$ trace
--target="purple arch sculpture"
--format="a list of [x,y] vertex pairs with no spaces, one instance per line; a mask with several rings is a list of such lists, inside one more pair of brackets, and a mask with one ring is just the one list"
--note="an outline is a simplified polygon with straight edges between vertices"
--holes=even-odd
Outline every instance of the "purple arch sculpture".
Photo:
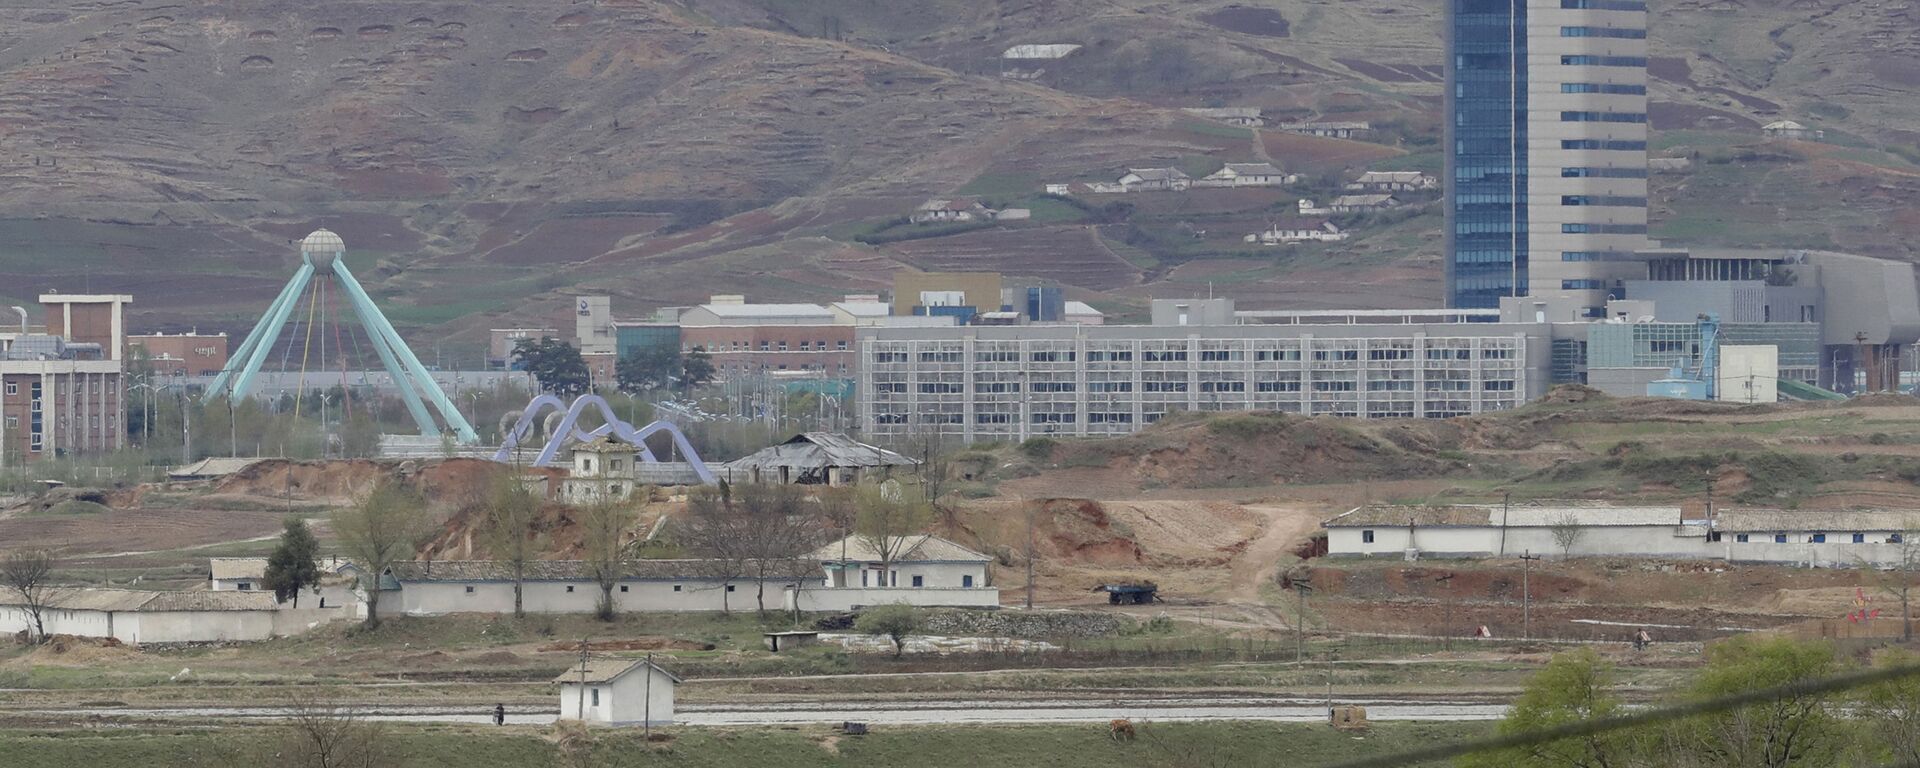
[[[545,410],[564,411],[564,417],[554,429],[534,461],[533,466],[548,467],[568,438],[585,443],[601,436],[612,434],[635,445],[641,458],[648,463],[661,463],[645,443],[646,438],[662,431],[667,432],[703,483],[713,484],[718,481],[681,431],[672,423],[660,419],[638,429],[620,418],[601,396],[590,394],[577,397],[570,406],[552,394],[542,394],[532,399],[506,434],[493,460],[504,463],[508,462],[522,440],[530,435],[534,424]],[[578,417],[590,406],[597,408],[605,423],[590,431],[583,431],[577,426]]]

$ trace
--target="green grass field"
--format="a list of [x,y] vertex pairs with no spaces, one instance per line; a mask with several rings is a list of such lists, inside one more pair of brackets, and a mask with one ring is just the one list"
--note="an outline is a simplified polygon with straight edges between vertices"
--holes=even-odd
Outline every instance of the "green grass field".
[[[1452,742],[1486,733],[1491,726],[1481,723],[1381,723],[1362,735],[1338,732],[1321,724],[1229,723],[1139,723],[1135,742],[1115,742],[1102,723],[1011,727],[877,727],[865,737],[843,737],[822,726],[751,729],[673,729],[669,741],[648,744],[632,729],[597,729],[590,765],[770,768],[1003,765],[1104,768],[1142,766],[1285,765],[1304,768]],[[282,734],[269,726],[47,730],[23,728],[0,730],[0,768],[153,768],[157,766],[209,766],[213,768],[288,764],[273,760]],[[392,768],[522,768],[566,765],[544,727],[397,726],[383,729],[389,758],[381,763]]]

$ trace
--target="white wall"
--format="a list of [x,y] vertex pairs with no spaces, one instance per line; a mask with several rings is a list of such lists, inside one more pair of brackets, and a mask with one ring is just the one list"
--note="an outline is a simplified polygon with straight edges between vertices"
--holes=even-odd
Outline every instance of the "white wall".
[[[575,683],[562,683],[560,689],[560,719],[583,719],[589,722],[611,724],[648,724],[657,726],[670,725],[674,711],[674,684],[671,679],[651,669],[644,669],[608,683],[588,684],[583,697],[582,685]],[[599,690],[599,707],[593,706],[593,689]],[[586,717],[581,718],[583,705]]]
[[[733,593],[727,594],[718,580],[692,579],[675,581],[633,580],[622,582],[613,593],[616,610],[626,612],[721,611],[723,595],[730,610],[753,609],[757,585],[751,578],[733,582]],[[491,582],[411,582],[403,584],[397,596],[391,591],[382,593],[382,609],[413,615],[437,615],[453,613],[511,613],[513,609],[513,583]],[[596,582],[529,581],[523,584],[523,608],[530,613],[592,613],[596,608],[599,592]],[[775,603],[787,580],[769,580],[767,589],[770,603]]]
[[[93,610],[48,609],[42,612],[47,633],[99,638],[112,637],[128,644],[260,641],[282,634],[294,634],[343,615],[344,611],[240,611],[112,612]],[[0,633],[13,634],[31,627],[30,615],[22,606],[0,606]]]
[[1000,603],[999,589],[990,587],[965,589],[959,588],[830,588],[811,586],[801,590],[787,590],[783,600],[787,609],[811,612],[846,611],[856,608],[898,603],[926,607],[959,607],[982,608],[998,607]]
[[[978,588],[987,586],[987,563],[908,562],[892,563],[884,580],[878,563],[870,563],[858,572],[848,572],[849,587],[912,587],[914,577],[921,577],[921,588]],[[968,576],[972,577],[972,584],[967,584]]]
[[[1561,555],[1561,547],[1554,539],[1550,527],[1507,527],[1503,550],[1499,526],[1448,527],[1417,527],[1410,532],[1406,525],[1366,529],[1341,527],[1328,529],[1329,554],[1402,557],[1408,548],[1418,549],[1421,556],[1490,556],[1503,551],[1509,556],[1529,552],[1546,555]],[[1688,535],[1678,535],[1678,525],[1652,526],[1611,526],[1586,528],[1572,550],[1573,555],[1630,555],[1676,557],[1711,557],[1717,554],[1705,543],[1704,526],[1688,526]],[[1370,543],[1364,541],[1366,531],[1372,531],[1374,541]]]

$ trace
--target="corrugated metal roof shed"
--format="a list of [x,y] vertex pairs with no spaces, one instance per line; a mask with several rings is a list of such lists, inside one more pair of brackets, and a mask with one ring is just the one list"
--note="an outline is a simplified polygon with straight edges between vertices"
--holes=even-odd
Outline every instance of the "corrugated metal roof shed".
[[898,453],[854,440],[844,435],[826,432],[808,432],[793,437],[781,444],[772,446],[726,464],[727,469],[773,468],[816,469],[829,467],[854,468],[896,466],[917,466],[919,461]]

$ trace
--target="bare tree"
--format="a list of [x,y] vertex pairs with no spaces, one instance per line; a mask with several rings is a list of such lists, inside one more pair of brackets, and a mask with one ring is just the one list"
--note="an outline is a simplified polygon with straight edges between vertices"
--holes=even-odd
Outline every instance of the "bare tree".
[[[611,621],[615,614],[613,590],[625,573],[629,553],[626,540],[627,531],[632,527],[637,517],[636,511],[628,500],[603,497],[580,509],[578,522],[581,529],[582,559],[588,572],[600,589],[595,614],[601,621]],[[651,498],[651,489],[635,489],[632,498]]]
[[1564,557],[1570,557],[1572,552],[1585,534],[1585,528],[1577,517],[1571,513],[1563,513],[1552,520],[1549,528],[1554,541],[1561,550]]
[[490,478],[486,496],[481,509],[483,517],[480,531],[485,548],[493,558],[508,564],[514,581],[514,616],[524,617],[523,599],[525,572],[528,563],[536,558],[543,546],[539,536],[540,500],[512,471],[502,470]]
[[296,695],[289,709],[286,730],[275,764],[295,768],[377,768],[392,764],[395,758],[384,729],[365,720],[362,713],[352,707]]
[[411,490],[392,481],[383,481],[351,505],[334,511],[331,524],[345,554],[363,568],[362,579],[367,605],[366,627],[377,627],[379,623],[379,578],[392,564],[414,559],[420,544],[433,532],[433,522],[426,509],[424,500]]
[[743,546],[745,557],[743,561],[744,575],[756,582],[757,613],[766,615],[765,592],[768,580],[786,580],[799,571],[799,562],[817,546],[821,537],[822,521],[818,506],[796,486],[784,484],[756,485],[743,487],[738,495],[745,520]]
[[854,536],[877,556],[881,563],[882,586],[887,586],[892,562],[919,545],[924,538],[915,534],[923,534],[932,519],[932,510],[926,501],[903,494],[897,482],[889,481],[881,484],[861,487],[856,494]]
[[689,494],[686,518],[676,537],[690,552],[704,559],[704,575],[719,581],[723,590],[722,601],[723,613],[730,613],[729,593],[735,581],[747,576],[747,561],[750,556],[753,521],[747,512],[745,504],[736,499],[732,486],[723,482],[716,487],[697,488]]
[[51,552],[45,549],[23,549],[11,551],[0,557],[0,583],[19,593],[21,601],[34,627],[29,638],[36,643],[45,642],[47,635],[44,625],[44,614],[51,591],[50,580],[55,562]]

